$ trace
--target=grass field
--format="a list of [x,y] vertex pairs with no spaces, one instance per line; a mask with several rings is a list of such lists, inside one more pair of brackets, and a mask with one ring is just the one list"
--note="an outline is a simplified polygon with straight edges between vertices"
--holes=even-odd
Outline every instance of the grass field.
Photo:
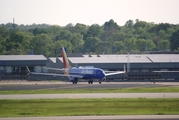
[[[18,100],[0,100],[0,117],[14,117],[21,116],[19,117],[38,116],[77,116],[98,115],[179,115],[179,98],[167,98],[161,99],[157,98],[155,99],[139,98],[117,99],[119,98],[111,99],[106,99],[101,99],[40,99]],[[179,87],[155,87],[151,88],[136,88],[102,89],[77,89],[55,90],[28,90],[0,91],[0,94],[50,94],[81,93],[146,93],[173,92],[179,92]]]
[[115,89],[117,88],[111,89],[71,89],[55,90],[47,90],[49,89],[41,90],[16,90],[10,91],[12,90],[6,90],[6,91],[4,90],[0,91],[0,94],[56,94],[61,93],[59,94],[68,93],[146,93],[148,92],[153,93],[157,93],[166,92],[164,93],[171,92],[179,92],[179,87],[154,87],[152,88],[121,88]]
[[175,115],[173,114],[178,115],[179,113],[179,99],[175,98],[169,99],[147,99],[143,98],[131,99],[106,99],[102,98],[104,99],[42,99],[20,100],[0,100],[0,117],[10,117],[21,116],[19,117],[26,116],[76,116],[95,115],[140,115]]

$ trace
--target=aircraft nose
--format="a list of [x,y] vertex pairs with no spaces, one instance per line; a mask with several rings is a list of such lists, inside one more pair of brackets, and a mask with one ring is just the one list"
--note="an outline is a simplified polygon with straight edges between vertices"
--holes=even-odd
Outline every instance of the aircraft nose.
[[102,72],[103,74],[102,73],[103,77],[106,77],[104,71]]

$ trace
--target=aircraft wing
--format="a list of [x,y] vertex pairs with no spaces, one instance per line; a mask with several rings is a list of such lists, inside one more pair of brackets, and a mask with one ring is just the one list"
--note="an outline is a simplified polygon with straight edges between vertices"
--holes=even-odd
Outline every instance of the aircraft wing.
[[55,68],[45,67],[41,67],[44,69],[55,70],[59,71],[63,71],[64,69]]
[[105,76],[115,75],[118,74],[122,74],[126,72],[124,71],[119,71],[115,72],[105,73]]
[[27,65],[26,67],[29,73],[28,74],[42,75],[46,75],[57,76],[61,76],[74,77],[83,78],[83,76],[79,75],[73,75],[63,74],[49,73],[43,73],[31,72],[28,67]]
[[[124,66],[124,71],[107,71],[108,72],[110,73],[105,73],[105,76],[107,76],[119,74],[125,74],[126,72],[125,63]],[[106,71],[105,71],[105,72],[106,72]]]
[[72,77],[75,78],[73,77],[82,78],[84,77],[80,75],[72,75],[62,74],[48,73],[42,73],[30,72],[30,74],[41,75],[45,75],[58,76],[63,76]]
[[30,74],[41,75],[45,75],[58,76],[67,76],[69,75],[61,74],[49,73],[42,73],[30,72]]

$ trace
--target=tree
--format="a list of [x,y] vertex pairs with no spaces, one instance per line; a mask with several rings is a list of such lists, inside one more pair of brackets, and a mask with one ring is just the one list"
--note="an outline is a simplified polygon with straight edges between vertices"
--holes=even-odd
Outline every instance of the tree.
[[133,28],[134,22],[133,24],[133,20],[128,20],[125,24],[124,26],[128,28]]
[[73,35],[70,31],[66,30],[61,30],[59,34],[56,36],[55,40],[64,40],[71,41],[73,39]]
[[89,52],[93,53],[96,52],[96,51],[98,44],[102,41],[97,37],[88,37],[85,41],[84,48],[85,48],[87,53],[91,53]]
[[[133,26],[136,30],[137,28],[141,27],[141,28],[146,29],[148,25],[148,23],[144,21],[139,21],[139,20],[136,20],[136,23]],[[130,23],[131,25],[130,26],[132,26],[132,23]],[[132,22],[131,20],[130,22]],[[128,23],[129,24],[129,23]]]
[[60,48],[65,47],[68,53],[71,53],[73,49],[73,45],[69,42],[65,40],[58,40],[60,41],[55,41],[52,45],[51,43],[51,47],[48,49],[51,51],[51,55],[49,56],[56,56],[54,57],[59,56],[60,56],[61,53]]
[[149,39],[145,41],[147,41],[147,50],[152,51],[156,48],[156,46],[152,40]]
[[123,32],[115,32],[117,33],[113,33],[111,36],[111,39],[114,41],[124,41],[125,37],[126,39],[126,34]]
[[136,39],[134,38],[128,38],[130,39],[126,39],[124,40],[125,48],[126,51],[132,51],[136,50]]
[[95,25],[91,25],[88,30],[87,32],[87,36],[90,37],[100,37],[102,32],[103,32],[102,26],[101,28],[99,25],[93,24]]
[[[12,32],[12,34],[11,32],[9,36],[6,40],[6,45],[5,43],[7,53],[9,50],[9,52],[13,50],[14,52],[12,54],[24,54],[23,48],[24,50],[22,43],[26,40],[24,38],[24,34],[21,32]],[[19,52],[15,52],[16,50]]]
[[70,23],[65,26],[66,28],[70,28],[74,26],[72,23]]
[[61,29],[62,31],[62,27],[55,25],[51,25],[53,26],[48,26],[50,27],[46,28],[46,34],[48,34],[54,41],[55,39],[55,37],[59,34],[60,34]]
[[89,27],[83,24],[78,23],[73,27],[68,28],[68,30],[72,33],[79,33],[84,37],[82,38],[86,39],[86,35],[88,28]]
[[160,41],[159,42],[159,49],[161,50],[165,50],[169,49],[170,45],[170,41],[168,40],[162,40]]
[[108,30],[106,31],[110,30],[114,30],[113,31],[118,29],[118,26],[116,22],[115,23],[113,19],[112,19],[107,22],[105,22],[104,26],[104,30]]
[[112,41],[111,36],[111,35],[117,31],[118,30],[118,26],[116,22],[113,22],[115,21],[111,19],[109,22],[105,22],[104,27],[106,40]]
[[177,30],[177,31],[173,33],[170,39],[170,43],[171,47],[170,45],[172,51],[177,50],[179,47],[179,30]]
[[146,50],[146,46],[147,42],[146,44],[147,41],[144,39],[139,39],[136,41],[136,45],[139,51],[140,50],[142,52],[144,52]]
[[84,43],[83,36],[79,33],[73,33],[72,38],[69,42],[73,45],[73,51],[75,52],[79,52],[81,49]]
[[108,43],[108,48],[105,48],[105,50],[107,53],[111,53],[112,51],[112,46],[111,45],[114,41],[114,39],[112,39],[112,34],[116,33],[116,31],[117,33],[119,29],[120,29],[117,24],[116,21],[115,23],[113,19],[112,19],[107,22],[105,22],[104,27],[104,34],[102,35],[104,35],[103,39],[104,37],[103,42],[104,40],[106,45],[105,45],[106,47]]
[[150,23],[136,19],[135,23],[131,20],[126,21],[125,25],[119,27],[116,22],[112,19],[108,20],[102,26],[95,24],[89,26],[79,23],[75,25],[69,24],[63,27],[56,25],[39,24],[25,25],[16,25],[16,29],[13,29],[12,24],[13,23],[3,24],[0,25],[0,54],[27,54],[33,50],[36,54],[43,54],[46,56],[55,56],[55,50],[60,48],[59,47],[65,46],[69,52],[80,52],[87,53],[91,52],[95,54],[96,53],[100,54],[101,53],[107,54],[116,53],[126,53],[129,49],[131,52],[138,51],[142,52],[148,50],[161,50],[170,49],[173,51],[179,49],[179,41],[178,43],[179,35],[179,25],[174,25],[166,23],[162,23],[158,24]]
[[49,56],[50,55],[49,50],[48,44],[49,45],[53,42],[51,38],[50,40],[50,37],[46,34],[40,34],[36,36],[31,40],[31,45],[33,49],[33,51],[37,54],[41,54],[47,56]]
[[39,34],[43,34],[41,33],[46,34],[47,33],[46,29],[42,28],[41,29],[36,27],[35,29],[30,30],[30,32],[31,30],[34,35],[35,36]]
[[153,43],[155,44],[156,48],[155,50],[160,50],[159,45],[160,40],[161,42],[161,38],[156,36],[152,38]]
[[121,41],[115,41],[113,44],[113,51],[114,53],[118,53],[123,50],[124,50],[124,43]]
[[166,34],[164,30],[161,30],[158,32],[158,36],[163,39],[167,38],[165,36]]
[[5,46],[6,42],[4,38],[0,35],[0,54],[4,54],[6,51],[6,47]]
[[167,31],[168,29],[172,27],[169,23],[161,23],[156,27],[156,31],[159,32],[161,30]]
[[7,29],[4,28],[6,27],[0,26],[0,34],[2,38],[6,38],[7,37],[9,33]]

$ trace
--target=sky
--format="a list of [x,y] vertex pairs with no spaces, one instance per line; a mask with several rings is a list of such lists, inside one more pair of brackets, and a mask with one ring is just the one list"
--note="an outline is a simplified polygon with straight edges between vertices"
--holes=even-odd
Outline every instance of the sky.
[[179,0],[0,0],[0,24],[12,23],[15,17],[15,23],[19,25],[22,24],[26,25],[37,24],[44,24],[42,23],[53,25],[65,26],[70,23],[74,25],[77,23],[88,25],[97,24],[102,25],[106,22],[112,19],[119,25],[122,26],[130,19],[134,21],[138,19],[141,21],[152,22],[157,24],[162,23],[179,24]]

